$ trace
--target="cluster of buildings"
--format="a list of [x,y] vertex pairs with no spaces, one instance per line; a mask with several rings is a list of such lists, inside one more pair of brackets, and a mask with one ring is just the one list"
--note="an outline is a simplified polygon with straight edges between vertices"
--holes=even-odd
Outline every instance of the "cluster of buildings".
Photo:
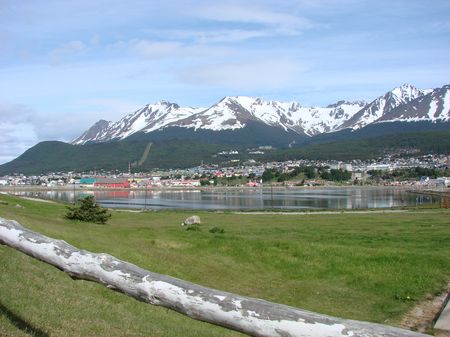
[[[27,176],[18,174],[10,176],[0,177],[0,186],[20,186],[31,185],[52,188],[64,187],[83,188],[142,188],[153,187],[157,188],[174,187],[197,187],[214,183],[218,181],[240,177],[247,178],[247,186],[255,187],[261,185],[261,177],[266,169],[275,169],[285,174],[300,166],[312,166],[317,168],[346,170],[352,173],[352,181],[363,181],[369,177],[371,171],[389,171],[400,169],[420,167],[429,168],[450,168],[450,157],[441,155],[428,155],[414,158],[392,158],[388,157],[367,161],[355,160],[347,162],[337,161],[326,161],[300,160],[279,162],[259,163],[253,160],[223,167],[218,165],[203,165],[188,169],[178,170],[154,171],[150,173],[140,173],[94,172],[78,173],[70,172],[66,173],[60,172],[37,176]],[[424,177],[415,183],[425,185],[448,185],[448,179],[443,178],[433,179]],[[390,184],[402,184],[399,182],[390,182]]]
[[78,180],[74,178],[73,184],[75,184],[82,188],[135,188],[158,187],[197,187],[201,186],[201,181],[198,179],[185,179],[183,176],[182,179],[161,179],[161,176],[147,175],[142,176],[104,177],[85,177]]

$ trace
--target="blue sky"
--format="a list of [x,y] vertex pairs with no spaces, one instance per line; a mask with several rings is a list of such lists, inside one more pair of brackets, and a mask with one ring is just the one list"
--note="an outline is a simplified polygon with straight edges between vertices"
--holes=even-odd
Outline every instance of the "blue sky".
[[450,83],[450,0],[377,0],[312,0],[178,1],[128,0],[26,1],[0,0],[0,164],[10,160],[41,140],[57,140],[70,141],[99,119],[115,120],[145,104],[165,100],[192,106],[209,106],[227,95],[247,95],[286,101],[297,101],[304,105],[327,105],[341,99],[369,101],[398,85],[410,83],[420,88],[434,88]]

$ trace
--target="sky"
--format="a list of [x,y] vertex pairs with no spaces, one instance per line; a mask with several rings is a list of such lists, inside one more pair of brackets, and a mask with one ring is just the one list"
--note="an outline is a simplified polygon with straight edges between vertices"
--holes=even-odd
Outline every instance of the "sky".
[[236,0],[232,1],[180,0],[94,0],[30,0],[26,1],[0,0],[0,164],[10,161],[38,142],[46,140],[72,141],[99,119],[116,120],[146,104],[166,100],[183,106],[208,107],[225,96],[243,95],[283,101],[296,101],[305,106],[324,106],[342,99],[370,101],[399,85],[409,83],[423,89],[440,87],[450,83],[450,0]]

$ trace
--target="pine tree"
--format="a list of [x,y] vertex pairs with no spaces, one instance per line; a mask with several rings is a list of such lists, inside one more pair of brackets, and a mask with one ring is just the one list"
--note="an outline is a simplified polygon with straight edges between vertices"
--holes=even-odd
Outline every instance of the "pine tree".
[[102,207],[95,202],[94,196],[88,196],[78,200],[77,204],[73,206],[68,206],[66,211],[65,217],[69,219],[102,224],[105,224],[111,216],[111,214],[107,209]]

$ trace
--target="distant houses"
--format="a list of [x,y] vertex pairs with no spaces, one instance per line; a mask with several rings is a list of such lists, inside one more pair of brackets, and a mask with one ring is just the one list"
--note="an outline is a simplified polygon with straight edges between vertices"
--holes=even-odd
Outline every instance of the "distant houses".
[[97,178],[94,184],[94,187],[113,188],[130,188],[130,183],[128,179],[126,178]]
[[97,178],[90,178],[84,177],[79,180],[79,186],[82,187],[86,188],[93,187],[95,182]]
[[80,188],[117,188],[136,188],[159,187],[200,187],[201,183],[199,179],[171,179],[163,180],[158,176],[154,177],[140,178],[114,177],[110,178],[106,177],[84,177],[78,180],[74,181],[74,184],[79,185]]
[[130,183],[128,179],[126,178],[81,178],[79,182],[79,186],[83,188],[90,188],[94,187],[103,188],[130,188]]
[[423,186],[430,187],[439,188],[437,187],[446,188],[450,186],[450,177],[439,177],[435,179],[432,179],[428,178],[430,177],[424,176],[420,178],[419,184]]

